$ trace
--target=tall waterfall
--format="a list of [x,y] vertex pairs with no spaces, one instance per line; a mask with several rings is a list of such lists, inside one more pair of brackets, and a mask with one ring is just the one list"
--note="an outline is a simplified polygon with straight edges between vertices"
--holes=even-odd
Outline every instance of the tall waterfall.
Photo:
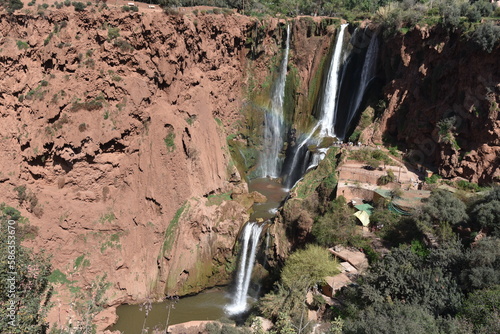
[[281,64],[278,77],[272,93],[270,110],[265,115],[264,134],[263,151],[261,156],[260,173],[262,177],[267,177],[278,178],[281,171],[282,160],[279,156],[284,142],[284,121],[283,110],[288,59],[289,55],[290,37],[290,26],[288,23],[287,27],[286,44],[283,58]]
[[[334,119],[336,108],[336,102],[338,93],[339,71],[341,63],[344,40],[345,29],[349,24],[342,24],[338,33],[327,77],[326,83],[323,89],[323,102],[320,108],[320,117],[317,123],[312,129],[299,143],[294,150],[291,158],[289,158],[289,164],[283,174],[286,175],[284,184],[286,188],[291,188],[302,176],[310,166],[311,154],[308,148],[310,144],[318,145],[322,139],[328,136],[334,137]],[[318,161],[318,158],[313,158],[313,161]],[[319,134],[316,133],[319,128]]]
[[319,121],[321,125],[320,134],[321,137],[329,136],[334,138],[334,128],[336,105],[338,90],[338,81],[340,64],[344,35],[344,31],[348,24],[342,24],[338,35],[334,53],[332,57],[324,93],[324,100],[321,109],[320,119]]
[[350,106],[346,124],[346,128],[349,128],[360,106],[364,96],[367,88],[370,82],[375,76],[379,45],[377,36],[375,34],[371,39],[365,57],[360,81],[354,102],[351,106]]
[[240,261],[236,281],[236,290],[233,296],[231,304],[226,306],[226,312],[232,315],[241,313],[245,311],[247,307],[247,296],[253,268],[255,261],[259,239],[261,233],[263,228],[263,224],[259,224],[252,222],[248,222],[243,229],[242,244],[242,249],[240,257]]

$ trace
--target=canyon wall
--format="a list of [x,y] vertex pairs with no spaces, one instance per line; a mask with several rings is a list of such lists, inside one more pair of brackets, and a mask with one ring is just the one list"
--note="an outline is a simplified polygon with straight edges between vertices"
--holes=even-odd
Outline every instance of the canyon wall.
[[[107,294],[109,303],[113,305],[169,295],[183,295],[197,292],[214,285],[228,283],[235,266],[233,247],[242,224],[247,220],[252,196],[248,194],[243,172],[249,168],[238,161],[238,151],[258,144],[261,124],[251,105],[260,98],[262,108],[267,106],[266,95],[275,72],[272,65],[280,59],[286,24],[274,18],[264,21],[235,14],[205,15],[191,12],[170,16],[160,12],[142,13],[121,13],[117,9],[75,12],[70,7],[41,13],[0,14],[0,63],[2,74],[0,85],[1,140],[0,201],[20,209],[37,231],[35,238],[24,243],[36,251],[43,249],[52,256],[52,264],[66,279],[56,280],[57,294],[53,297],[59,306],[51,311],[49,322],[57,318],[55,312],[67,319],[73,316],[70,288],[88,288],[96,277],[106,274],[111,286]],[[299,91],[289,90],[291,113],[308,92],[309,82],[327,52],[334,29],[326,30],[328,21],[307,19],[297,20],[293,30],[294,66],[299,74],[294,80]],[[240,145],[227,146],[227,139]],[[255,127],[249,126],[249,119],[255,119]]]
[[[264,110],[270,107],[269,93],[282,55],[286,26],[284,20],[251,18],[235,14],[201,14],[189,10],[180,16],[161,13],[124,13],[114,10],[75,12],[71,7],[39,13],[0,14],[0,127],[1,135],[0,202],[19,208],[38,230],[37,236],[25,244],[53,255],[51,263],[79,288],[89,286],[96,276],[105,274],[112,286],[107,295],[111,304],[194,293],[208,287],[228,282],[236,265],[233,247],[242,224],[247,220],[252,196],[247,194],[246,177],[257,165]],[[463,176],[473,181],[488,182],[498,177],[499,153],[498,92],[499,88],[498,47],[490,54],[475,50],[453,34],[417,29],[383,43],[378,77],[386,102],[374,124],[365,130],[364,137],[374,141],[395,140],[405,144],[410,158],[416,163],[434,164],[442,176]],[[285,116],[290,127],[307,127],[320,91],[322,75],[339,20],[302,17],[293,20],[290,58],[285,96]],[[288,240],[303,241],[320,207],[331,198],[334,185],[335,156],[333,152],[318,168],[322,175],[309,177],[306,189],[287,205],[297,209],[283,214],[273,226],[275,260],[280,261],[288,251]],[[57,297],[71,316],[69,290],[62,286]],[[454,122],[440,134],[436,124],[449,118]]]
[[401,34],[386,41],[381,49],[380,78],[384,78],[385,84],[383,90],[384,102],[379,121],[365,133],[365,138],[371,138],[377,142],[399,143],[399,148],[406,151],[408,160],[416,165],[423,165],[446,178],[461,177],[473,182],[487,184],[500,181],[500,97],[500,68],[498,64],[500,49],[498,43],[491,53],[482,50],[459,32],[449,32],[440,27],[430,28],[422,28],[418,27],[405,34]]

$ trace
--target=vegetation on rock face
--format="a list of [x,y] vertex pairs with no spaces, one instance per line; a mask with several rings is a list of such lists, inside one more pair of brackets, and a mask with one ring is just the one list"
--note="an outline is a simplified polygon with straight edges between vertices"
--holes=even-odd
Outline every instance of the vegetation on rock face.
[[326,247],[330,247],[339,244],[349,244],[353,242],[352,238],[356,238],[356,218],[353,216],[354,210],[348,207],[344,197],[341,196],[332,201],[329,208],[325,214],[317,218],[312,229],[312,233],[315,238],[317,243]]
[[1,248],[0,257],[0,278],[2,283],[0,287],[0,313],[2,320],[0,324],[0,332],[17,334],[32,333],[43,333],[48,327],[45,317],[49,307],[49,300],[52,292],[48,280],[51,270],[51,266],[49,260],[43,253],[35,254],[27,248],[20,245],[26,230],[29,230],[29,222],[21,216],[19,211],[2,203],[0,207],[0,222],[1,226],[0,241]]
[[308,245],[306,249],[297,251],[291,255],[287,260],[281,274],[281,280],[275,285],[275,289],[263,297],[259,302],[259,309],[265,316],[276,319],[280,316],[293,317],[290,320],[295,326],[307,310],[305,305],[306,293],[314,286],[318,283],[322,282],[326,276],[331,276],[338,273],[338,263],[334,260],[326,249],[322,247],[314,245]]

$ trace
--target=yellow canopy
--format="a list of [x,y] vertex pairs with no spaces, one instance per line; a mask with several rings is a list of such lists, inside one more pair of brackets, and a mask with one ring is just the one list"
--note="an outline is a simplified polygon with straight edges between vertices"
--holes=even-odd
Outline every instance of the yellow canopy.
[[354,213],[355,216],[359,219],[363,226],[367,227],[368,226],[370,221],[369,220],[369,216],[367,212],[362,210]]

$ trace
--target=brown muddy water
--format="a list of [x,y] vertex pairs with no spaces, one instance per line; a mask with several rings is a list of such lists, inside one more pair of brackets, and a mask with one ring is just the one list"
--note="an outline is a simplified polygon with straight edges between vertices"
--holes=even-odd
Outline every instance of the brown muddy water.
[[196,320],[216,320],[221,318],[225,315],[223,307],[230,301],[230,297],[224,289],[214,289],[192,296],[181,298],[175,303],[170,301],[166,301],[161,303],[154,303],[146,318],[145,306],[139,305],[122,305],[117,308],[118,322],[109,329],[114,330],[118,330],[125,334],[140,334],[144,328],[148,328],[150,334],[155,329],[165,329],[167,322],[169,309],[170,307],[170,317],[167,324],[171,325]]

